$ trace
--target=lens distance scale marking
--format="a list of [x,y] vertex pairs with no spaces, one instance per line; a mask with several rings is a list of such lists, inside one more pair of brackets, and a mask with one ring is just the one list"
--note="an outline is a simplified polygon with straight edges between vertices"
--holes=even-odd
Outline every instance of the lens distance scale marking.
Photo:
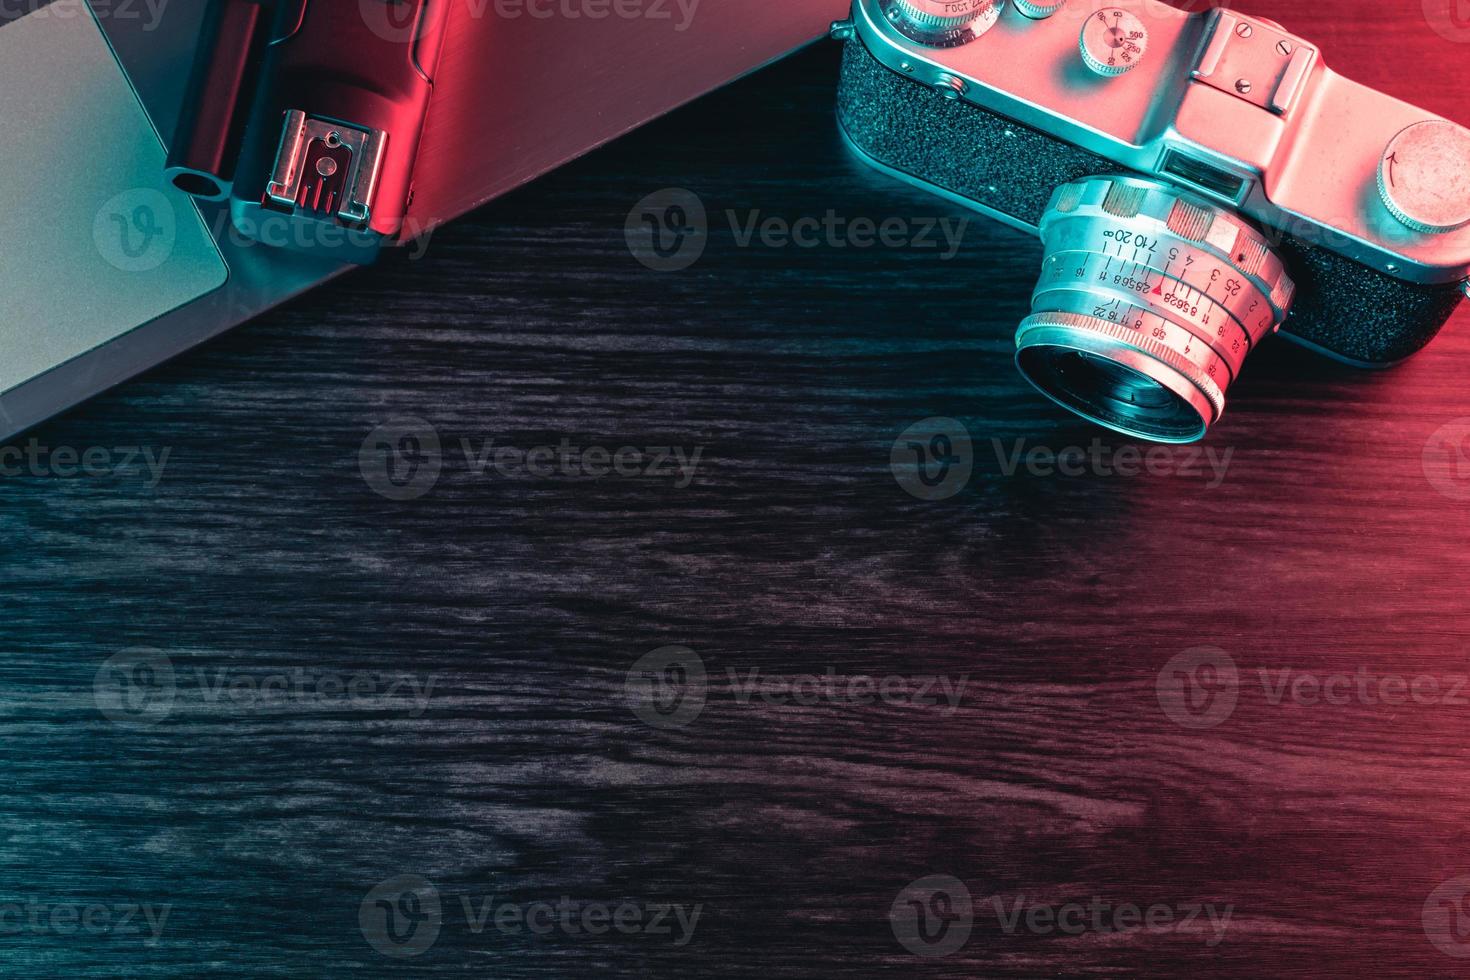
[[[1055,192],[1040,225],[1047,256],[1032,301],[1032,313],[1018,330],[1018,365],[1051,398],[1118,430],[1164,441],[1189,441],[1201,437],[1224,409],[1224,393],[1242,369],[1246,357],[1265,335],[1278,329],[1291,304],[1295,288],[1266,237],[1242,219],[1180,189],[1144,178],[1094,177],[1064,185]],[[1094,404],[1077,385],[1062,398],[1023,366],[1054,365],[1058,350],[1080,352],[1094,362],[1111,361],[1177,395],[1190,409],[1174,413],[1152,430],[1146,412],[1133,419],[1117,398]],[[1183,421],[1193,412],[1195,424]]]

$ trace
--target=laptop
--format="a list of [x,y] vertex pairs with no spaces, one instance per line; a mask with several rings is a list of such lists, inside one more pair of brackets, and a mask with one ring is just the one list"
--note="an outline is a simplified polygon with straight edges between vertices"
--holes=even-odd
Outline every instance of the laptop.
[[[347,265],[247,242],[231,230],[225,206],[197,203],[164,180],[165,139],[176,127],[206,5],[160,0],[21,0],[0,15],[0,196],[0,440],[7,440],[46,419],[348,270]],[[845,0],[647,0],[617,7],[620,16],[566,16],[567,3],[442,0],[453,4],[439,78],[419,158],[409,226],[422,234],[816,38],[847,10]]]

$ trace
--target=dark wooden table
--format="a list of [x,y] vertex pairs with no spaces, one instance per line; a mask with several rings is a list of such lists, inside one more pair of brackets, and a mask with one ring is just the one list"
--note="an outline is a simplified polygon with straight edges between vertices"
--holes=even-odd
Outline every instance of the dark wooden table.
[[[1470,535],[1470,335],[1463,314],[1427,353],[1391,373],[1359,374],[1275,342],[1254,356],[1226,414],[1196,472],[1114,472],[1128,443],[1079,423],[1032,395],[1009,363],[1039,249],[1020,234],[972,218],[952,259],[926,247],[740,246],[727,218],[960,220],[964,211],[868,173],[844,154],[830,117],[836,50],[823,45],[716,95],[441,231],[426,256],[356,274],[34,432],[5,457],[0,943],[6,975],[51,976],[912,977],[1463,977],[1470,951],[1470,620],[1466,614]],[[1348,73],[1470,123],[1464,67],[1470,26],[1355,2],[1277,5],[1276,18],[1317,38]],[[684,271],[653,271],[631,257],[623,226],[639,200],[669,187],[697,194],[710,219],[702,257]],[[954,419],[970,435],[969,477],[911,494],[889,464],[901,432],[933,416]],[[1077,445],[1091,453],[1079,476],[1048,472],[1045,456]],[[660,446],[699,456],[691,479],[653,466]],[[1036,463],[1006,472],[1018,439]]]

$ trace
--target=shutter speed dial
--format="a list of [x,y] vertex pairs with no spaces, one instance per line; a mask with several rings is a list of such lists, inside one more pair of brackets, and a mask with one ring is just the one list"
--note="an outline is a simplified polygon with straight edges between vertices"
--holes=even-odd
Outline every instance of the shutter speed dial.
[[969,43],[989,31],[999,19],[1005,5],[1005,0],[884,0],[883,13],[899,32],[910,39],[929,46],[945,48]]
[[1088,68],[1100,76],[1111,77],[1121,75],[1135,67],[1144,57],[1148,43],[1148,31],[1141,19],[1134,14],[1119,8],[1106,8],[1089,15],[1084,24],[1080,40],[1081,55]]

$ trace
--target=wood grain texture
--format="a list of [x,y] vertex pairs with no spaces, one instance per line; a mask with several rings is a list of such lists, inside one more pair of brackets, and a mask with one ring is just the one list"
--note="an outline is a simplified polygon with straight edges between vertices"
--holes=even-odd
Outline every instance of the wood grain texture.
[[[1447,697],[1469,666],[1467,485],[1451,467],[1437,490],[1422,461],[1437,429],[1470,414],[1464,315],[1425,354],[1393,372],[1360,374],[1275,343],[1254,356],[1209,447],[1231,453],[1226,476],[1005,475],[992,445],[1123,447],[1034,397],[1010,366],[1011,331],[1024,312],[1039,248],[1019,234],[974,219],[951,262],[919,248],[740,248],[725,216],[955,219],[961,210],[868,173],[843,153],[830,116],[836,52],[824,45],[721,92],[439,232],[426,258],[355,274],[34,432],[45,447],[169,450],[156,487],[135,466],[98,479],[24,474],[5,478],[0,928],[5,973],[24,976],[947,977],[1462,977],[1421,925],[1431,891],[1470,870],[1470,691]],[[1354,2],[1272,4],[1272,17],[1317,38],[1352,75],[1467,122],[1464,51],[1416,16]],[[472,932],[462,911],[493,900],[702,905],[694,937]],[[498,445],[703,448],[695,479],[476,475],[459,448]],[[1232,907],[1225,941],[1210,947],[1208,927],[1074,935],[1002,926],[990,901],[1019,899],[1053,908],[1070,901]],[[689,270],[658,274],[630,258],[622,227],[636,201],[667,186],[694,191],[711,215],[707,250]],[[932,415],[959,419],[975,439],[974,477],[951,499],[924,502],[899,487],[888,463],[898,433]],[[409,960],[379,956],[359,929],[359,906],[377,883],[408,873],[434,882],[446,917],[433,948]],[[969,942],[945,957],[915,957],[896,940],[888,912],[906,885],[935,873],[962,879],[977,907]],[[442,442],[442,474],[424,497],[395,502],[369,489],[359,455],[373,427],[403,415],[431,421]],[[693,649],[709,674],[704,709],[682,729],[645,724],[624,689],[636,661],[670,643]],[[1186,727],[1159,680],[1177,654],[1206,645],[1225,651],[1240,671],[1235,710],[1211,728]],[[4,902],[170,905],[160,938],[15,931]],[[963,687],[957,706],[821,697],[778,703],[740,689],[752,676],[779,683],[827,675],[944,679]],[[175,673],[172,709],[151,728],[108,719],[109,658],[136,646],[162,651]],[[1282,672],[1435,678],[1436,703],[1316,703],[1271,694]],[[434,685],[420,714],[406,697],[248,700],[250,687],[295,673]]]

